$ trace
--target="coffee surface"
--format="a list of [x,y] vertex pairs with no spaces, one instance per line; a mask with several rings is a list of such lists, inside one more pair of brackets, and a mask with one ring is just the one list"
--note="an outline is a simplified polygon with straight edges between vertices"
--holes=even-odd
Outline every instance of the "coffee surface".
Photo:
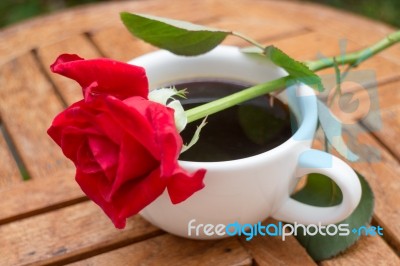
[[[278,146],[290,138],[292,134],[289,109],[284,103],[275,98],[271,106],[269,96],[262,96],[211,115],[207,119],[207,125],[202,129],[199,141],[191,148],[180,155],[179,159],[189,161],[200,161],[207,162],[233,160],[247,157],[259,154],[274,148]],[[174,85],[178,89],[188,89],[187,99],[182,101],[185,111],[208,102],[244,89],[250,86],[234,83],[230,83],[223,81],[195,81]],[[189,143],[197,127],[202,121],[197,121],[189,123],[181,134],[184,143]]]

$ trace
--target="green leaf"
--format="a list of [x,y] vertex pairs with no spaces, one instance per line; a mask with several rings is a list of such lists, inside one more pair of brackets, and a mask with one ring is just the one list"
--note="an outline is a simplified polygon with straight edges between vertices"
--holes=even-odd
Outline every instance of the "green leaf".
[[312,71],[304,64],[292,58],[278,48],[274,46],[267,46],[264,51],[265,54],[272,62],[286,70],[296,81],[302,82],[312,87],[318,91],[323,91],[323,86],[320,77]]
[[211,50],[221,43],[231,32],[223,30],[206,27],[182,21],[141,14],[135,14],[123,12],[120,15],[124,24],[133,35],[153,45],[179,55],[193,56],[205,53]]
[[[362,187],[362,196],[359,204],[353,213],[349,217],[337,224],[348,224],[349,226],[350,234],[346,236],[334,235],[334,236],[318,234],[314,236],[304,236],[303,232],[298,231],[296,238],[306,249],[308,253],[314,260],[319,261],[330,258],[344,251],[356,242],[360,236],[351,232],[352,229],[367,225],[370,221],[373,213],[374,199],[373,192],[365,179],[361,174],[357,173],[359,179]],[[306,186],[301,190],[292,196],[295,199],[307,204],[326,207],[335,205],[340,203],[342,199],[342,193],[337,185],[327,177],[319,174],[310,174],[308,177]]]

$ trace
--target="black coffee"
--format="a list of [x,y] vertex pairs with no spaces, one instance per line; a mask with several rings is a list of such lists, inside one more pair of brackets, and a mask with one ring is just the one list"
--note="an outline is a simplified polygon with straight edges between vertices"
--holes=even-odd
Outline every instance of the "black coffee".
[[[290,117],[290,113],[287,105],[275,98],[271,107],[269,96],[262,96],[243,103],[212,115],[208,117],[206,126],[202,129],[199,141],[191,148],[180,155],[180,160],[209,162],[214,161],[221,161],[238,159],[259,154],[278,146],[284,142],[292,136]],[[220,81],[196,81],[187,83],[175,84],[176,89],[181,89],[186,88],[188,92],[187,99],[182,101],[185,111],[197,106],[233,93],[248,87],[250,87],[242,84],[229,83]],[[185,143],[189,143],[197,127],[202,121],[196,121],[187,125],[185,129],[181,134]]]

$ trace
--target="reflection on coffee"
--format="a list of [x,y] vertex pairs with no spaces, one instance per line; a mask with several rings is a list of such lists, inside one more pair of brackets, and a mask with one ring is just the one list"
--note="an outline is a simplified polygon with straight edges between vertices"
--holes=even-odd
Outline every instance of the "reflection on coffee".
[[[275,98],[271,107],[269,96],[262,96],[251,100],[212,115],[208,117],[207,124],[203,129],[199,140],[193,147],[180,155],[179,159],[189,161],[201,161],[205,162],[233,160],[247,157],[262,153],[278,146],[290,138],[292,134],[289,108],[279,100]],[[234,83],[229,83],[225,81],[194,81],[185,83],[175,84],[176,89],[187,89],[188,92],[187,99],[181,101],[186,111],[197,106],[236,92],[250,86]],[[191,139],[197,127],[202,121],[197,121],[187,125],[184,131],[181,133],[184,143],[188,143]]]

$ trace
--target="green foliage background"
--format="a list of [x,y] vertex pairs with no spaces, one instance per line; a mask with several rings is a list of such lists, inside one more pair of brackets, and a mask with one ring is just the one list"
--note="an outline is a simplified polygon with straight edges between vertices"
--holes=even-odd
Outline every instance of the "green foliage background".
[[50,13],[50,12],[70,7],[78,5],[96,2],[105,2],[108,0],[0,0],[0,28],[23,20],[29,18],[44,14]]
[[355,13],[369,17],[373,19],[385,22],[394,26],[400,28],[400,0],[308,0],[308,1],[317,3],[324,4],[349,11]]
[[[53,11],[62,9],[78,5],[97,2],[107,2],[107,0],[0,0],[0,28],[28,18],[49,13]],[[400,27],[400,0],[301,0],[304,1],[309,1],[324,4],[356,13],[381,21],[391,24],[396,27]]]

